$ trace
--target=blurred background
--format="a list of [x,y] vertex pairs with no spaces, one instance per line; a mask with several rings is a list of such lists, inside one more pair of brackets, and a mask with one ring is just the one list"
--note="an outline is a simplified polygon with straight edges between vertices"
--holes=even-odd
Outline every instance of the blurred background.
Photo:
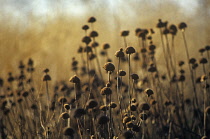
[[[160,45],[160,36],[156,26],[158,19],[167,20],[171,24],[177,25],[181,22],[186,22],[188,26],[186,34],[191,57],[196,57],[199,49],[200,48],[210,44],[209,34],[210,30],[209,24],[210,20],[210,2],[207,0],[151,0],[95,0],[36,0],[32,1],[26,0],[1,0],[0,9],[0,66],[1,68],[0,77],[6,78],[8,72],[15,72],[21,59],[25,64],[30,57],[35,61],[35,66],[38,79],[42,78],[42,72],[44,68],[49,68],[52,79],[61,79],[68,80],[72,75],[71,70],[71,61],[72,57],[81,58],[76,53],[79,46],[84,44],[80,41],[84,35],[84,31],[80,28],[85,24],[89,25],[87,21],[89,17],[93,16],[98,20],[95,24],[95,29],[100,34],[96,41],[101,45],[104,43],[108,43],[111,45],[110,56],[114,54],[121,47],[123,47],[123,40],[120,36],[120,32],[123,30],[129,30],[130,34],[128,38],[128,45],[131,45],[137,48],[137,41],[135,35],[135,30],[137,27],[142,28],[153,28],[156,33],[154,36],[154,42],[157,46],[157,55],[161,60],[162,51]],[[176,40],[176,46],[179,51],[177,54],[178,57],[184,59],[186,54],[181,50],[185,48],[179,31]]]

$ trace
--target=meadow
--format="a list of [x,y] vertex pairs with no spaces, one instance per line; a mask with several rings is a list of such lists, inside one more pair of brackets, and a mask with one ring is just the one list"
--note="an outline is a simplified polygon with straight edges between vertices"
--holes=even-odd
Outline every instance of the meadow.
[[[132,30],[115,30],[118,34],[118,40],[112,38],[113,34],[103,31],[103,26],[98,29],[103,23],[92,16],[81,26],[75,29],[64,23],[65,18],[61,18],[55,22],[37,28],[34,24],[27,31],[10,28],[1,23],[1,63],[2,69],[0,75],[0,100],[1,104],[0,119],[0,134],[2,139],[7,138],[27,139],[32,138],[36,139],[40,138],[53,139],[59,138],[68,139],[152,139],[156,138],[166,139],[206,139],[210,137],[210,112],[209,75],[210,45],[200,46],[196,49],[191,47],[195,40],[188,40],[188,36],[196,36],[199,40],[199,34],[191,33],[191,29],[187,22],[180,21],[177,25],[163,19],[152,21],[153,26],[149,28],[143,26]],[[68,41],[68,35],[75,36],[73,42]],[[77,34],[72,34],[71,29],[77,31]],[[106,38],[106,42],[101,42],[102,38]],[[52,31],[59,26],[59,30]],[[11,37],[13,41],[7,39]],[[50,44],[46,41],[50,39]]]

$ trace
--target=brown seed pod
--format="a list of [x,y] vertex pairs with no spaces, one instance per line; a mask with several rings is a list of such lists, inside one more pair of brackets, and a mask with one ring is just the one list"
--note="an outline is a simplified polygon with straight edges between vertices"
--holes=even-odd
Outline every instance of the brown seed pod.
[[110,48],[110,45],[108,43],[104,43],[106,44],[103,44],[103,49],[105,50]]
[[176,26],[172,24],[171,26],[170,24],[169,30],[172,35],[176,35],[177,33],[177,27]]
[[125,76],[126,74],[127,73],[123,70],[119,70],[119,73],[118,71],[119,76]]
[[84,25],[83,27],[82,25],[82,29],[86,31],[87,29],[88,31],[89,27],[88,25]]
[[149,88],[146,88],[148,89],[144,89],[146,90],[144,91],[148,97],[149,97],[154,94],[153,90]]
[[63,130],[63,134],[66,136],[69,136],[74,137],[75,132],[73,128],[67,127],[66,126]]
[[97,36],[99,35],[97,31],[91,31],[89,36],[93,38],[95,37],[99,37]]
[[159,19],[157,24],[157,28],[161,28],[164,27],[164,24],[161,19]]
[[91,38],[87,36],[85,36],[84,38],[83,36],[82,42],[83,42],[87,45],[91,42]]
[[111,88],[107,87],[105,87],[101,89],[100,94],[103,95],[111,95],[112,93],[112,92]]
[[156,46],[152,44],[149,46],[149,50],[152,51],[154,51],[156,48]]
[[126,126],[127,128],[131,128],[135,125],[132,123],[132,121],[128,122],[127,121]]
[[146,120],[148,117],[149,116],[145,113],[141,113],[140,116],[140,117],[142,120]]
[[125,30],[126,31],[122,31],[121,34],[122,37],[125,37],[129,35],[129,31]]
[[90,17],[88,20],[89,23],[93,23],[96,22],[96,18],[94,17]]
[[99,117],[98,120],[98,124],[103,125],[108,123],[109,122],[109,118],[107,116],[103,115]]
[[190,58],[189,63],[191,64],[195,64],[196,63],[196,59],[194,58]]
[[149,104],[147,103],[143,103],[140,105],[140,109],[143,110],[149,110],[150,108]]
[[135,51],[134,47],[130,46],[128,48],[127,46],[125,50],[126,54],[131,54],[135,53]]
[[86,106],[86,107],[91,109],[98,106],[98,102],[96,100],[92,99],[91,99],[87,101]]
[[65,112],[64,112],[59,116],[64,119],[64,120],[70,118],[70,117],[69,113]]
[[138,80],[139,78],[140,77],[136,74],[131,74],[131,78],[134,80]]
[[26,97],[30,94],[28,93],[30,92],[27,91],[23,92],[22,96],[25,97]]
[[84,53],[85,52],[89,53],[92,52],[92,48],[90,46],[86,46],[84,49]]
[[169,29],[165,28],[163,31],[163,34],[166,35],[170,33]]
[[107,62],[104,66],[103,68],[107,71],[111,71],[111,72],[115,70],[115,68],[114,64],[110,63],[112,62]]
[[181,30],[185,30],[186,27],[187,29],[187,24],[183,22],[181,22],[178,26],[179,29]]
[[120,48],[120,50],[115,53],[115,56],[118,57],[124,57],[125,55],[122,48]]
[[101,105],[99,109],[103,111],[107,111],[108,109],[108,107],[104,105],[102,105],[102,107]]
[[74,118],[79,118],[87,113],[86,112],[83,108],[78,108],[74,110],[73,111],[72,113]]
[[118,105],[114,102],[111,102],[109,105],[110,108],[116,108],[117,106]]
[[60,104],[65,104],[67,101],[68,100],[64,97],[60,97],[59,96],[58,101]]
[[70,82],[75,83],[80,83],[80,79],[75,75],[73,76],[69,79]]
[[155,105],[157,103],[155,99],[151,99],[150,101],[150,105]]
[[135,31],[136,36],[138,36],[139,32],[143,31],[141,30],[143,29],[137,28]]
[[46,74],[45,76],[44,74],[43,81],[50,81],[51,79],[50,75]]
[[96,42],[92,42],[91,44],[92,45],[90,46],[94,48],[99,46],[99,43],[95,41]]
[[123,123],[125,124],[131,121],[131,118],[127,116],[126,115],[123,119]]
[[201,64],[205,64],[208,63],[207,59],[205,58],[201,58],[200,61]]

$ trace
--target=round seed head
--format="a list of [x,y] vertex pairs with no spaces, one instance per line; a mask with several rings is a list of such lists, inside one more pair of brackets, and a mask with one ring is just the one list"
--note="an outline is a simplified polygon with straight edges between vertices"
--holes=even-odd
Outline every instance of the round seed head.
[[118,71],[119,76],[125,76],[126,74],[127,73],[123,70],[119,70],[119,73]]
[[180,67],[184,65],[184,61],[179,61],[178,65],[180,66]]
[[149,46],[149,50],[152,51],[154,51],[156,48],[156,46],[152,44]]
[[87,29],[88,31],[89,27],[88,25],[84,25],[83,27],[82,25],[82,29],[86,31]]
[[149,88],[144,91],[148,97],[149,97],[154,94],[153,90]]
[[135,125],[132,123],[132,121],[128,122],[127,121],[126,126],[127,128],[131,128]]
[[38,108],[36,104],[32,104],[31,107],[31,109],[36,110]]
[[126,54],[131,54],[135,53],[135,51],[134,47],[130,46],[131,47],[127,47],[125,50]]
[[107,71],[111,71],[111,72],[115,70],[115,68],[114,64],[110,63],[112,62],[107,62],[104,66],[103,68]]
[[85,36],[84,38],[83,36],[82,42],[83,42],[87,45],[91,42],[91,38],[87,36]]
[[70,105],[68,104],[64,104],[64,107],[66,110],[70,110]]
[[155,32],[151,27],[150,32],[152,34],[156,33]]
[[61,117],[65,120],[69,118],[70,118],[70,117],[69,113],[65,112],[64,112],[59,116]]
[[157,103],[155,99],[151,99],[150,101],[150,105],[155,105]]
[[201,48],[200,50],[199,48],[199,51],[201,54],[205,52],[205,48]]
[[112,92],[111,88],[107,87],[105,87],[101,89],[100,94],[103,95],[111,95],[112,93]]
[[170,24],[169,30],[170,28],[170,32],[172,35],[176,35],[177,31],[177,27],[176,26],[172,24],[171,26]]
[[140,132],[140,127],[138,125],[134,125],[132,129],[134,132]]
[[117,106],[118,105],[114,102],[112,102],[109,104],[110,108],[116,108]]
[[103,44],[103,49],[105,50],[110,48],[110,45],[108,43],[104,43],[106,44]]
[[127,116],[126,115],[123,119],[123,123],[125,124],[131,121],[131,118]]
[[189,63],[191,64],[195,64],[196,63],[196,59],[194,58],[190,58]]
[[140,105],[140,109],[143,110],[149,110],[150,108],[149,104],[145,103],[143,103]]
[[145,113],[141,113],[140,116],[140,117],[142,120],[146,120],[148,117],[149,116]]
[[92,52],[92,48],[90,46],[86,46],[84,49],[84,52],[88,52],[86,53]]
[[96,31],[91,31],[90,35],[88,36],[95,38],[93,37],[98,37],[98,32]]
[[122,48],[114,54],[116,55],[114,56],[119,57],[124,57],[125,55]]
[[33,66],[34,62],[30,57],[28,61],[28,66]]
[[23,92],[22,96],[25,97],[27,97],[29,94],[30,93],[26,91],[24,92]]
[[91,108],[91,109],[98,106],[98,102],[96,100],[92,99],[91,99],[87,101],[86,106],[87,108]]
[[183,22],[181,22],[178,26],[179,29],[181,30],[185,30],[186,27],[187,29],[187,24]]
[[89,23],[93,23],[96,22],[96,18],[94,17],[90,17],[88,20]]
[[166,100],[164,103],[166,107],[171,105],[173,103],[169,100]]
[[145,48],[141,48],[141,53],[146,53],[147,51],[147,49]]
[[99,43],[97,42],[93,42],[92,44],[91,42],[91,47],[93,47],[94,48],[99,46]]
[[47,68],[42,72],[47,73],[49,72],[49,69]]
[[210,50],[210,46],[208,45],[204,48],[208,51]]
[[73,137],[75,133],[74,129],[73,129],[69,127],[65,127],[63,130],[63,134],[66,136],[70,136]]
[[59,97],[58,100],[59,103],[62,104],[66,103],[67,101],[68,100],[64,97]]
[[122,37],[125,37],[129,35],[129,31],[125,30],[126,31],[122,31],[121,34]]
[[43,81],[50,81],[51,79],[50,75],[46,74],[45,76],[44,74]]
[[180,75],[179,77],[179,81],[182,82],[186,81],[185,80],[185,76],[184,75]]
[[123,134],[123,137],[121,138],[126,139],[131,139],[135,136],[133,134],[129,129],[127,132],[126,130]]
[[75,75],[73,76],[69,79],[70,82],[75,83],[80,83],[80,79]]
[[166,35],[170,33],[169,29],[165,28],[163,31],[163,34]]
[[196,63],[192,65],[192,69],[196,69],[198,66],[198,64]]
[[107,111],[108,109],[108,107],[104,105],[102,105],[102,107],[101,105],[99,109],[103,111]]
[[139,78],[140,77],[136,74],[131,74],[131,78],[134,80],[138,80]]
[[130,104],[130,110],[132,111],[136,111],[137,109],[137,105],[136,104],[132,104],[131,106]]
[[207,59],[205,58],[201,58],[200,61],[201,64],[205,64],[208,63]]
[[136,36],[138,36],[139,32],[143,31],[141,30],[143,29],[137,28],[135,31]]
[[79,118],[87,113],[86,112],[83,108],[78,108],[74,110],[73,113],[73,117],[75,118]]
[[103,115],[99,117],[98,120],[98,124],[103,125],[108,123],[109,122],[109,118],[105,115]]
[[159,19],[157,24],[157,28],[161,28],[164,27],[164,24],[161,19]]

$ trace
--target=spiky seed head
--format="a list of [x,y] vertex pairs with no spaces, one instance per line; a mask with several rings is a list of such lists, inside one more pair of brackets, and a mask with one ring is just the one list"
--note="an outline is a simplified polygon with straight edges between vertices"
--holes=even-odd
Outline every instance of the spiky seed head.
[[135,48],[131,46],[127,47],[125,50],[126,54],[131,54],[135,53]]
[[147,103],[143,103],[140,105],[140,109],[143,110],[149,110],[150,108],[149,104]]
[[85,36],[84,38],[83,36],[82,42],[83,42],[87,45],[91,42],[91,38],[87,36]]
[[154,94],[153,90],[149,88],[146,88],[148,89],[144,89],[146,90],[144,91],[148,97],[149,97]]
[[98,35],[99,35],[97,31],[91,31],[89,36],[93,38],[98,37]]
[[138,80],[139,78],[140,77],[136,74],[131,74],[131,78],[134,80]]
[[91,109],[98,106],[98,102],[94,99],[91,99],[87,101],[86,106],[86,107]]
[[123,48],[119,48],[121,49],[115,53],[115,56],[118,57],[124,57],[125,55],[123,51]]
[[61,117],[65,120],[69,118],[70,118],[70,117],[69,113],[65,112],[64,112],[59,116]]
[[103,115],[99,117],[98,120],[98,124],[103,125],[108,123],[109,122],[109,118],[105,115]]
[[75,133],[74,129],[69,127],[65,127],[63,130],[63,134],[66,136],[70,136],[73,137]]
[[100,94],[103,95],[111,95],[112,93],[112,91],[110,87],[105,87],[101,89]]
[[69,79],[70,82],[75,83],[80,83],[80,79],[75,75],[73,76]]
[[181,22],[178,26],[179,29],[181,30],[185,30],[186,27],[187,29],[187,24],[185,22]]
[[201,64],[205,64],[208,63],[207,59],[205,58],[201,58],[200,61]]
[[51,79],[50,75],[47,74],[43,76],[43,81],[50,81]]
[[122,70],[119,70],[118,74],[120,75],[118,76],[125,76],[126,75],[126,71]]
[[105,50],[110,48],[110,45],[108,43],[104,43],[106,44],[103,44],[103,49]]
[[115,69],[114,63],[113,65],[111,62],[107,62],[107,64],[106,62],[103,68],[107,71],[111,71],[112,73]]
[[129,35],[129,31],[127,30],[123,31],[121,33],[122,38],[123,37],[125,37]]
[[90,17],[88,20],[89,23],[93,23],[96,22],[96,18],[94,17]]
[[89,27],[88,25],[84,25],[83,24],[82,29],[86,31],[87,29],[88,31]]

